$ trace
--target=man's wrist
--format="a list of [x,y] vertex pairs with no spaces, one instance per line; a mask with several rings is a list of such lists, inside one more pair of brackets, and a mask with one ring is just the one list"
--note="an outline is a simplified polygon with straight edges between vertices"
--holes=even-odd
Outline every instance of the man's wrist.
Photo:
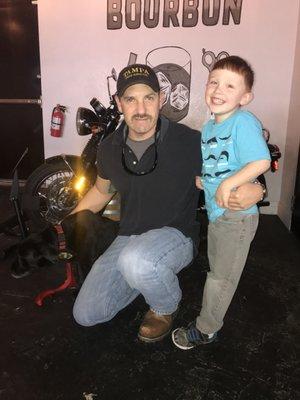
[[263,201],[267,196],[267,189],[265,185],[259,181],[258,180],[254,180],[253,183],[260,186],[262,190],[262,192],[261,199],[258,201]]

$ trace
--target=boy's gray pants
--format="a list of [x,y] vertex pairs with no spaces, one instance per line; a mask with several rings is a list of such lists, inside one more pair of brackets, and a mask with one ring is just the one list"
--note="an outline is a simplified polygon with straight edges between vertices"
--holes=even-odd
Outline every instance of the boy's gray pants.
[[215,221],[209,223],[208,230],[208,255],[210,266],[210,272],[208,272],[203,294],[202,307],[200,314],[197,318],[196,323],[196,327],[203,333],[210,334],[218,331],[222,327],[224,317],[228,309],[236,289],[248,256],[250,245],[255,235],[258,224],[258,214],[248,214],[227,210],[224,214]]

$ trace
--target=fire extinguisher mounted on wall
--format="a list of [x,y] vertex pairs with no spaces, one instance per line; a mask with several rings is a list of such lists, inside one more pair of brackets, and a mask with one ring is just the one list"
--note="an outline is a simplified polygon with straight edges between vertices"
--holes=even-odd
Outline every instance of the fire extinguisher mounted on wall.
[[65,115],[66,107],[59,104],[57,104],[52,111],[51,124],[50,132],[51,136],[56,137],[61,137],[63,132],[63,128]]

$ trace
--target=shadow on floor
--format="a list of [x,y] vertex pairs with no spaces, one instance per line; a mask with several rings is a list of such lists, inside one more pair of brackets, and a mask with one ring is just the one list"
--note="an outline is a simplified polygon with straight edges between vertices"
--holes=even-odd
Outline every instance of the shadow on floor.
[[[0,315],[1,321],[0,400],[120,400],[127,399],[152,400],[295,400],[300,398],[299,383],[299,285],[300,248],[298,240],[290,234],[276,216],[262,216],[261,221],[244,273],[221,332],[219,342],[188,351],[182,351],[174,347],[169,337],[157,344],[145,344],[138,342],[136,334],[143,315],[147,308],[141,296],[111,322],[91,328],[84,328],[77,325],[72,318],[72,307],[76,293],[69,290],[49,298],[41,308],[33,303],[34,296],[42,290],[56,285],[64,280],[64,269],[62,264],[18,280],[11,277],[9,271],[10,260],[0,261]],[[185,324],[195,318],[199,311],[207,266],[205,251],[205,232],[202,232],[200,255],[191,267],[181,272],[180,279],[183,292],[183,301],[176,325]]]

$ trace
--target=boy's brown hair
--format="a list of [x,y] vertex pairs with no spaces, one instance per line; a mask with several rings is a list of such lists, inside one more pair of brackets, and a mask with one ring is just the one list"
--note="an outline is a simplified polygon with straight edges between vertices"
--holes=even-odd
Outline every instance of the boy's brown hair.
[[215,63],[212,69],[212,71],[218,69],[226,69],[237,73],[243,76],[246,84],[246,85],[250,92],[252,88],[254,83],[254,72],[248,62],[241,58],[241,57],[233,55],[219,60]]

